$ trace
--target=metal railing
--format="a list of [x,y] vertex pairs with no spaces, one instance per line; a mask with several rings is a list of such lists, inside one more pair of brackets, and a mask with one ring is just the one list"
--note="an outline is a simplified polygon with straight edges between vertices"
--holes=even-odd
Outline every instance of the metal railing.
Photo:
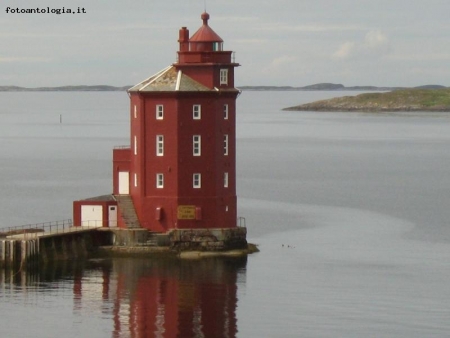
[[61,220],[57,221],[45,222],[33,224],[27,224],[19,226],[10,227],[4,228],[0,228],[0,237],[6,238],[17,237],[21,236],[25,239],[30,239],[39,237],[44,235],[57,234],[67,233],[71,232],[84,231],[88,228],[99,228],[103,226],[103,221],[86,221],[82,222],[81,226],[74,226],[71,218],[66,220]]
[[245,229],[246,225],[246,219],[243,217],[238,217],[237,220],[237,226],[240,227],[244,227]]
[[119,146],[114,146],[113,150],[114,149],[129,149],[130,147],[130,145],[117,145]]

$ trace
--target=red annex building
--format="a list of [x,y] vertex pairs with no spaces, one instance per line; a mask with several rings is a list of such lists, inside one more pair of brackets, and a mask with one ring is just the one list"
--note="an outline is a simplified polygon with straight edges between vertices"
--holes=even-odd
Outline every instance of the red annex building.
[[205,12],[201,16],[204,24],[190,37],[187,27],[182,27],[179,32],[179,50],[176,62],[129,89],[130,103],[130,146],[113,149],[113,194],[74,202],[74,225],[97,226],[100,220],[102,227],[116,227],[126,229],[146,229],[151,232],[164,233],[176,229],[237,229],[236,166],[236,100],[240,91],[234,87],[234,68],[240,65],[234,62],[233,52],[223,50],[223,41],[208,24],[209,14]]

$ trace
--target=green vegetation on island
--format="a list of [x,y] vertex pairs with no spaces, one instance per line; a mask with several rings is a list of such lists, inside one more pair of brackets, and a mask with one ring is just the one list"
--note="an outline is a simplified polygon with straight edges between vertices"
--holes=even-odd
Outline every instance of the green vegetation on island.
[[[239,86],[239,90],[240,89],[244,91],[250,90],[248,91],[390,91],[403,89],[407,89],[410,87],[388,87],[386,86],[380,87],[368,85],[362,86],[344,86],[343,84],[325,83],[319,83],[300,87],[286,86]],[[420,89],[441,89],[447,87],[440,85],[422,85],[424,86],[415,87],[413,88]]]
[[354,96],[347,96],[318,101],[301,105],[285,108],[282,110],[291,111],[345,111],[368,112],[385,112],[408,111],[435,111],[450,112],[450,88],[436,89],[404,89],[381,93],[366,93]]

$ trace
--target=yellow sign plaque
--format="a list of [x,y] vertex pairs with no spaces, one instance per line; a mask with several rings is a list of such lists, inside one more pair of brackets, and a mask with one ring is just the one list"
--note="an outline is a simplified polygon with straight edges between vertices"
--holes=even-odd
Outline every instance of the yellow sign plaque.
[[196,209],[194,205],[179,205],[177,209],[177,218],[180,220],[191,220],[196,218],[195,215],[195,213]]

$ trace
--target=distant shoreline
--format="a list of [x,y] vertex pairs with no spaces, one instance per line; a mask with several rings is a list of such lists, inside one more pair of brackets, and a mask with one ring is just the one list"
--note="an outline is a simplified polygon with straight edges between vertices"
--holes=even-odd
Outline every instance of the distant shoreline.
[[[388,87],[366,86],[353,86],[347,87],[341,84],[325,83],[320,83],[301,87],[285,86],[240,86],[239,89],[246,91],[390,91],[402,89],[411,89],[412,87]],[[126,86],[94,85],[72,85],[70,86],[42,87],[31,88],[16,86],[0,86],[0,92],[71,92],[78,91],[83,92],[87,91],[92,92],[115,91],[126,91],[133,86],[130,85]],[[417,89],[439,89],[450,88],[440,85],[425,85],[412,88]]]
[[126,91],[133,86],[128,86],[118,87],[106,85],[94,85],[90,86],[86,85],[79,85],[75,86],[69,86],[47,87],[42,87],[30,88],[15,86],[0,86],[0,92],[66,92],[83,91],[83,92],[87,91],[91,92],[120,91]]

